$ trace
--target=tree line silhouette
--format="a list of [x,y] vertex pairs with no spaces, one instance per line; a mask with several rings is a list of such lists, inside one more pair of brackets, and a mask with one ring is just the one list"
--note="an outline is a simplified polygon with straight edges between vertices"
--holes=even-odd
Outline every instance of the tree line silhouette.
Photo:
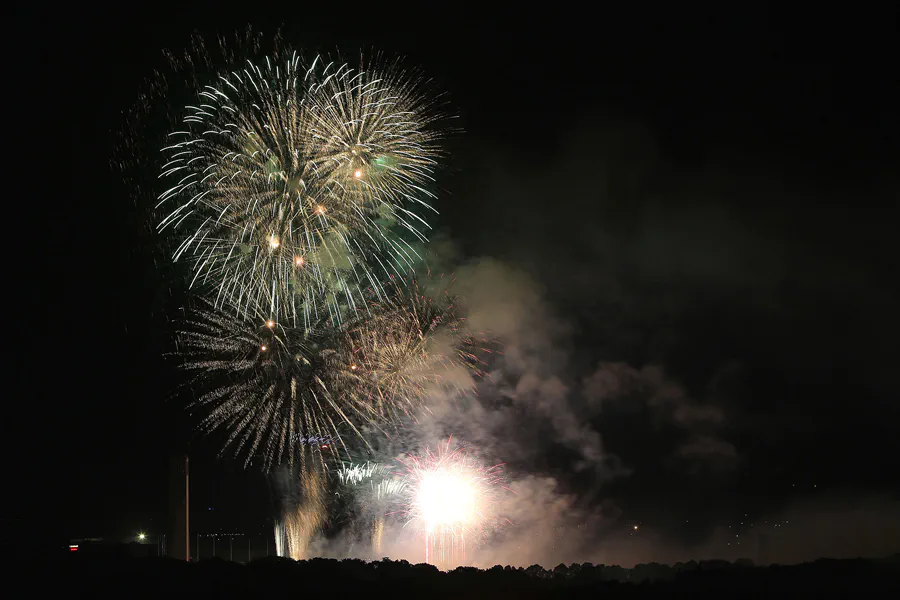
[[313,559],[304,561],[270,557],[243,564],[214,559],[190,563],[168,558],[135,558],[123,555],[68,556],[54,567],[51,560],[33,564],[39,577],[55,572],[64,576],[52,578],[55,583],[62,583],[68,593],[83,597],[115,597],[172,595],[196,598],[260,598],[277,594],[281,598],[344,598],[357,597],[474,600],[482,598],[632,598],[686,596],[702,598],[740,598],[795,595],[801,597],[855,597],[872,594],[900,596],[900,555],[880,560],[839,560],[823,559],[801,565],[757,567],[750,561],[692,561],[673,565],[643,564],[631,568],[583,563],[546,569],[538,565],[525,568],[497,566],[487,569],[461,567],[446,573],[429,564],[411,564],[404,560]]

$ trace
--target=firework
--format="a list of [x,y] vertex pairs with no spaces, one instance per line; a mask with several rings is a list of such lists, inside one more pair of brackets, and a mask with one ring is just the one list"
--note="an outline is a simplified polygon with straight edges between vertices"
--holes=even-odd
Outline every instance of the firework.
[[376,484],[371,484],[368,490],[367,503],[371,517],[371,545],[373,556],[378,559],[382,554],[382,543],[388,509],[395,499],[405,493],[407,483],[402,479],[393,478],[384,480]]
[[[393,66],[384,69],[375,62],[356,72],[346,64],[339,66],[332,62],[317,72],[319,83],[313,86],[311,132],[322,154],[332,165],[339,181],[354,184],[345,186],[346,196],[356,205],[384,205],[382,218],[399,222],[423,241],[417,233],[426,223],[416,214],[404,207],[418,205],[430,211],[435,211],[425,200],[435,198],[425,187],[431,183],[437,152],[435,144],[436,133],[429,128],[438,118],[430,103],[418,88],[419,81]],[[310,72],[325,63],[317,58]]]
[[389,413],[394,420],[403,416],[412,415],[439,391],[454,390],[463,391],[472,384],[472,375],[480,373],[481,360],[477,356],[479,344],[476,338],[464,331],[462,318],[459,314],[455,298],[448,293],[435,298],[423,292],[416,281],[396,279],[392,295],[384,301],[371,304],[361,318],[349,324],[347,328],[348,346],[352,349],[351,368],[359,377],[355,380],[359,395],[367,397],[378,410]]
[[389,469],[380,464],[369,462],[361,464],[343,462],[340,468],[336,470],[336,475],[341,485],[348,486],[355,486],[376,476],[385,474]]
[[296,481],[300,488],[300,500],[293,502],[286,502],[282,509],[282,518],[275,523],[276,552],[279,556],[302,560],[308,557],[309,543],[322,526],[325,510],[325,496],[322,478],[317,468],[302,470]]
[[427,451],[423,456],[413,456],[405,460],[408,501],[405,511],[409,525],[424,535],[425,561],[445,565],[464,562],[468,548],[498,523],[496,508],[502,484],[499,470],[501,465],[485,468],[461,449],[451,450],[449,439],[434,453]]
[[[358,387],[341,338],[328,328],[316,329],[295,328],[270,320],[245,318],[228,311],[211,309],[198,311],[179,336],[179,346],[185,369],[194,376],[189,384],[202,392],[192,406],[203,410],[205,414],[199,426],[206,432],[224,428],[229,434],[224,448],[233,448],[236,455],[246,452],[247,464],[255,456],[262,456],[264,469],[282,463],[304,462],[307,455],[306,448],[334,450],[341,443],[343,430],[349,430],[361,438],[358,423],[378,423],[382,417],[367,399],[352,392]],[[309,439],[336,440],[337,444],[309,445]]]
[[[422,259],[416,249],[425,243],[438,147],[434,106],[417,77],[379,59],[358,68],[319,57],[307,64],[295,53],[239,63],[227,49],[222,53],[231,67],[206,80],[195,72],[193,98],[163,148],[158,227],[174,240],[173,260],[190,265],[190,284],[210,305],[195,313],[178,336],[179,350],[196,396],[192,407],[203,411],[201,430],[226,432],[225,448],[261,461],[264,470],[281,463],[293,466],[302,494],[283,508],[275,531],[280,554],[302,559],[326,518],[326,465],[351,453],[350,436],[369,448],[370,433],[413,421],[431,399],[469,388],[480,369],[480,341],[467,331],[451,294],[433,297],[403,277]],[[410,459],[408,476],[395,478],[392,470],[377,464],[345,465],[336,470],[338,493],[367,526],[374,553],[379,554],[389,508],[399,498],[410,497],[409,521],[425,533],[426,559],[460,557],[489,522],[495,470],[481,468],[461,454],[443,448],[435,455]],[[456,512],[439,504],[438,497],[452,498]]]
[[170,134],[160,178],[170,181],[158,202],[169,207],[159,229],[173,228],[182,240],[173,257],[189,261],[193,272],[191,285],[210,290],[217,305],[233,305],[244,316],[261,313],[277,320],[307,326],[327,315],[336,324],[344,307],[357,307],[364,288],[378,289],[385,274],[410,267],[417,253],[398,231],[405,231],[422,242],[427,224],[417,212],[428,206],[430,182],[437,152],[429,127],[433,121],[426,98],[418,91],[417,80],[392,67],[356,69],[317,58],[306,68],[295,53],[288,59],[267,59],[258,65],[248,61],[201,88],[195,104],[188,106],[180,128]]
[[379,303],[373,302],[339,329],[326,322],[307,328],[284,324],[258,313],[254,318],[211,306],[197,311],[179,334],[179,351],[186,370],[193,376],[189,385],[200,394],[192,406],[205,412],[199,425],[203,431],[225,430],[228,435],[225,445],[237,455],[245,453],[248,464],[254,456],[261,456],[263,469],[284,462],[291,463],[303,458],[305,445],[336,454],[354,440],[368,448],[364,432],[381,431],[426,407],[428,399],[441,389],[464,389],[479,370],[476,340],[464,332],[451,295],[445,295],[436,300],[423,293],[415,282],[397,282],[393,296]]
[[376,463],[368,462],[362,463],[343,463],[335,471],[339,487],[337,495],[346,498],[351,507],[347,510],[350,514],[349,518],[353,524],[351,534],[355,539],[361,528],[369,540],[372,555],[377,558],[382,550],[382,540],[385,524],[385,515],[394,500],[404,491],[406,483],[403,479],[394,477],[394,472],[391,467]]

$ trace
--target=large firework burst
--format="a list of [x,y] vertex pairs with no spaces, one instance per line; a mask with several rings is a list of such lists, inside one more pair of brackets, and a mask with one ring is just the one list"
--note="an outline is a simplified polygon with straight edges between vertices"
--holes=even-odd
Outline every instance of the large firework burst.
[[289,59],[244,64],[200,89],[196,104],[187,107],[181,128],[171,133],[161,177],[172,183],[158,198],[172,208],[159,227],[176,229],[182,240],[173,257],[191,261],[193,283],[214,291],[217,305],[230,304],[246,315],[261,312],[274,319],[308,326],[326,313],[336,323],[344,306],[357,306],[362,288],[379,288],[384,275],[413,264],[415,249],[394,231],[403,230],[421,241],[426,224],[416,209],[426,207],[437,148],[429,128],[434,119],[415,79],[392,67],[371,66],[359,70],[318,58],[307,68],[295,53]]
[[254,455],[262,455],[265,468],[284,462],[294,462],[305,457],[306,440],[312,438],[341,440],[345,428],[358,433],[357,424],[378,422],[381,416],[373,405],[357,394],[343,394],[344,390],[354,391],[356,376],[349,367],[348,356],[341,337],[328,328],[295,328],[270,320],[240,316],[228,311],[211,308],[197,312],[179,336],[180,351],[186,369],[194,376],[190,385],[200,393],[193,405],[206,411],[200,427],[207,432],[221,428],[228,431],[226,447],[233,447],[236,455],[245,450],[248,464]]

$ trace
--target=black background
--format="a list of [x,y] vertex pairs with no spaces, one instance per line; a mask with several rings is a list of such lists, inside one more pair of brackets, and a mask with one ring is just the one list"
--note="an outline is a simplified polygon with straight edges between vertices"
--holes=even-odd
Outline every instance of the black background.
[[[896,492],[899,453],[895,388],[898,120],[896,10],[855,9],[852,14],[813,9],[792,14],[758,5],[718,12],[648,8],[643,11],[563,11],[552,5],[490,12],[447,3],[438,11],[387,4],[337,8],[327,16],[306,5],[168,8],[156,3],[137,9],[123,4],[109,10],[54,9],[15,15],[19,29],[7,59],[5,193],[10,376],[4,403],[11,506],[5,518],[55,539],[85,535],[126,536],[165,520],[169,459],[189,446],[196,457],[195,502],[216,509],[202,527],[249,531],[264,527],[268,500],[262,478],[215,459],[215,448],[194,439],[180,405],[168,403],[173,375],[161,355],[169,347],[166,312],[174,307],[143,219],[113,168],[115,135],[146,77],[163,64],[162,48],[185,48],[194,29],[207,36],[253,25],[266,33],[282,25],[285,41],[311,51],[373,47],[404,55],[445,89],[466,133],[450,141],[450,168],[442,180],[441,224],[468,256],[493,256],[523,268],[546,288],[549,303],[573,322],[573,363],[589,369],[601,359],[660,363],[690,390],[701,389],[727,360],[738,360],[747,373],[732,396],[742,416],[732,437],[744,459],[738,476],[716,500],[733,512],[787,502],[795,485]],[[644,520],[661,511],[648,495],[678,486],[688,499],[707,492],[708,481],[694,487],[652,470],[638,472],[616,493],[626,513]],[[683,223],[653,246],[648,218]],[[602,282],[611,278],[628,291],[614,302]],[[723,214],[731,228],[715,231]]]

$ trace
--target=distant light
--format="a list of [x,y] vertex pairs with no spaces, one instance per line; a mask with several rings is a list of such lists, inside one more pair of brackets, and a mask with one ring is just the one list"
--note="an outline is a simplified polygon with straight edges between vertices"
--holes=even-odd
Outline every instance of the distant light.
[[270,319],[266,321],[266,327],[271,329],[274,328],[275,324],[274,320]]
[[297,267],[301,267],[304,265],[305,261],[303,257],[301,256],[296,256],[294,260],[295,264]]
[[69,545],[69,550],[70,552],[74,552],[78,551],[79,547],[77,544],[73,544],[75,545]]
[[362,176],[362,171],[360,170],[356,170],[354,173],[354,177],[358,179],[360,179]]
[[280,241],[278,237],[273,234],[270,238],[269,241],[269,245],[271,249],[277,249],[280,245]]
[[260,349],[262,352],[266,352],[268,349],[266,345],[262,345],[261,344]]
[[147,536],[143,533],[140,533],[138,537],[139,537],[140,540],[144,540],[146,537]]
[[638,525],[634,525],[633,528],[633,530],[637,531],[639,528],[639,526]]
[[317,205],[315,212],[320,215],[324,215],[326,211],[326,208],[322,205]]
[[355,370],[357,369],[357,365],[353,364],[350,366],[351,370]]

